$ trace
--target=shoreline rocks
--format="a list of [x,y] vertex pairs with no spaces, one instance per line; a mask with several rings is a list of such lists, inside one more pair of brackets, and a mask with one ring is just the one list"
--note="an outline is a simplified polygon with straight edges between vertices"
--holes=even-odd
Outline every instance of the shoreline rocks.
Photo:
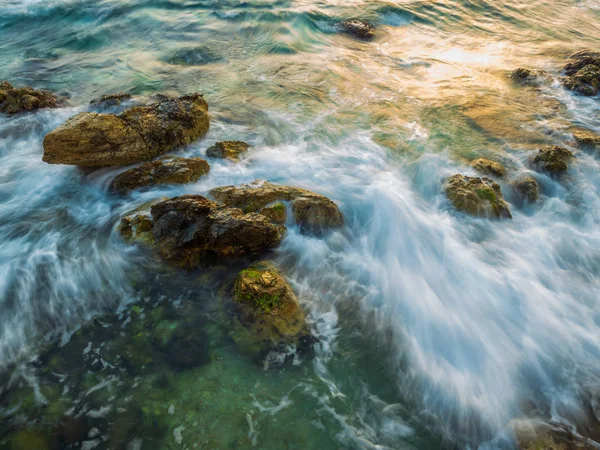
[[182,96],[178,98],[169,98],[161,102],[145,106],[139,106],[128,109],[119,115],[84,112],[71,117],[62,125],[45,136],[43,161],[52,164],[64,164],[88,167],[100,167],[131,164],[150,160],[173,149],[190,143],[204,135],[209,129],[208,105],[202,96],[196,93]]
[[285,227],[274,225],[264,216],[254,213],[245,213],[239,209],[218,204],[200,195],[184,195],[159,202],[151,207],[150,216],[139,215],[122,219],[120,230],[126,240],[139,242],[156,249],[162,258],[176,266],[188,268],[195,268],[206,262],[255,255],[276,247],[284,236]]
[[217,142],[212,146],[207,149],[206,154],[208,157],[229,159],[233,161],[239,161],[239,155],[246,152],[250,147],[250,145],[242,141],[233,141],[229,140],[227,141],[223,141]]
[[598,94],[600,87],[600,53],[587,50],[582,50],[570,56],[573,61],[565,65],[563,69],[566,76],[562,79],[563,86],[570,90],[577,92],[585,96],[594,96]]
[[59,106],[59,98],[51,92],[43,90],[37,90],[28,87],[16,88],[6,81],[0,81],[0,112],[11,115],[24,112],[28,112],[44,108],[55,108]]
[[200,158],[163,157],[155,161],[145,163],[139,166],[126,171],[117,176],[111,183],[111,189],[121,193],[128,192],[135,189],[163,184],[182,184],[196,181],[202,176],[208,173],[210,169],[209,165],[204,159]]
[[569,162],[575,157],[572,152],[565,148],[557,146],[553,146],[539,149],[537,154],[532,158],[532,164],[540,170],[554,174],[559,174],[567,171]]
[[518,84],[525,86],[537,86],[548,80],[549,76],[546,72],[538,70],[534,70],[523,68],[516,68],[509,76],[511,80]]
[[131,99],[133,95],[123,92],[117,92],[119,93],[107,94],[102,96],[91,100],[90,103],[91,106],[98,106],[107,107],[118,106],[122,104],[123,102]]
[[488,178],[469,177],[464,175],[457,174],[450,177],[447,181],[445,189],[448,198],[457,210],[478,217],[485,217],[501,219],[506,218],[511,219],[512,217],[508,203],[504,199],[499,185],[492,180]]
[[340,27],[343,32],[360,40],[369,41],[373,39],[375,35],[376,30],[374,25],[364,20],[360,19],[347,19],[340,22]]
[[[224,186],[212,190],[208,193],[218,201],[232,207],[240,208],[246,212],[256,212],[271,218],[274,211],[270,209],[265,210],[268,206],[284,201],[290,203],[293,218],[303,231],[319,232],[324,230],[341,226],[344,222],[342,214],[336,204],[326,197],[307,190],[293,187],[273,184],[265,181],[257,181],[240,187],[230,186]],[[282,215],[281,206],[277,206],[278,210],[276,221],[281,222],[286,220]]]

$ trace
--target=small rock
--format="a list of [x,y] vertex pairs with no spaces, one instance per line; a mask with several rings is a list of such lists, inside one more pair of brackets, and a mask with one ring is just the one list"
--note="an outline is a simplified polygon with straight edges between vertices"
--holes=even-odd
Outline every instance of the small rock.
[[222,141],[216,143],[212,146],[207,149],[206,154],[207,156],[215,158],[224,158],[229,159],[233,161],[237,161],[240,154],[246,152],[250,146],[246,143],[241,141]]
[[506,170],[502,164],[483,158],[479,158],[471,162],[471,166],[476,170],[484,174],[489,175],[495,176],[501,178],[505,176]]
[[341,22],[340,26],[343,32],[359,39],[368,41],[372,39],[375,35],[375,26],[369,22],[359,19],[348,19]]
[[145,163],[135,168],[126,171],[117,176],[112,182],[111,188],[119,192],[126,192],[143,187],[148,187],[161,184],[182,184],[196,181],[203,175],[208,173],[210,169],[209,165],[204,159],[198,158],[165,157],[155,161]]
[[519,198],[526,203],[535,203],[539,198],[539,187],[536,179],[529,175],[525,175],[512,182],[512,186],[515,192]]
[[473,177],[456,174],[449,178],[446,185],[446,194],[449,199],[457,210],[474,216],[496,218],[512,218],[509,207],[502,195],[501,190],[499,185],[490,179]]
[[511,73],[510,78],[516,83],[527,86],[535,86],[541,84],[548,76],[545,72],[536,70],[532,70],[523,68],[518,68]]
[[80,113],[70,118],[62,125],[45,136],[43,160],[51,164],[67,164],[88,167],[99,167],[131,164],[150,160],[177,147],[188,144],[202,136],[209,130],[208,106],[201,94],[191,94],[176,98],[171,98],[155,104],[130,108],[118,115],[89,112]]
[[564,172],[568,169],[568,163],[574,156],[572,152],[562,147],[555,146],[540,149],[533,159],[533,164],[541,170],[556,174]]
[[106,107],[115,106],[119,106],[123,102],[132,98],[132,95],[124,92],[120,92],[118,93],[108,94],[91,100],[90,105],[95,106],[102,106]]
[[600,149],[600,136],[590,131],[584,130],[575,130],[573,133],[573,137],[577,146],[581,148],[594,149]]
[[32,111],[43,108],[55,108],[59,106],[59,101],[58,97],[48,91],[31,89],[27,87],[23,88],[14,88],[11,84],[6,81],[0,81],[0,112],[8,114],[13,114]]
[[[307,190],[288,186],[278,185],[263,181],[256,182],[238,187],[232,186],[221,187],[211,190],[210,194],[217,200],[229,206],[240,208],[247,212],[258,212],[262,214],[264,209],[276,202],[285,201],[290,203],[294,219],[301,229],[313,232],[318,232],[343,225],[343,217],[336,204],[326,197]],[[274,216],[272,208],[267,210],[265,215],[270,218]],[[276,221],[286,220],[281,216],[276,215]]]
[[220,61],[223,59],[221,55],[217,53],[209,47],[204,45],[194,47],[181,49],[174,53],[168,60],[169,63],[175,65],[201,65]]

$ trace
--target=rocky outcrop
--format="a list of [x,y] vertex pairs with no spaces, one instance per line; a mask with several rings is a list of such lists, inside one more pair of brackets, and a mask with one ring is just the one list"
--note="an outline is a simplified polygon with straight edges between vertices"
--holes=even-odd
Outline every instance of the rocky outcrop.
[[246,152],[250,146],[246,143],[242,141],[220,141],[222,142],[217,142],[212,146],[207,149],[206,154],[208,157],[219,158],[224,158],[229,159],[233,161],[237,161],[240,154]]
[[[255,348],[259,351],[283,345],[294,345],[298,348],[311,341],[304,313],[291,287],[271,264],[265,262],[261,262],[241,271],[236,278],[234,287],[233,298],[236,303],[236,316],[241,324],[249,333],[243,338],[252,342]],[[250,342],[242,342],[244,346],[249,347]]]
[[539,187],[536,179],[529,175],[525,175],[513,181],[511,185],[519,200],[525,203],[535,203],[539,198]]
[[51,164],[66,164],[87,167],[98,167],[131,164],[150,160],[177,147],[188,144],[202,136],[209,130],[208,106],[201,94],[191,94],[176,98],[170,98],[155,104],[133,107],[118,115],[84,112],[72,117],[45,137],[43,160]]
[[210,168],[208,163],[204,159],[199,158],[164,157],[158,160],[146,163],[122,173],[115,178],[111,185],[112,189],[119,192],[125,192],[144,187],[148,187],[161,184],[182,184],[196,181],[203,175],[209,172]]
[[568,89],[575,91],[586,96],[592,96],[597,95],[600,88],[600,53],[584,50],[571,55],[572,62],[568,63],[563,70],[566,76],[562,80],[563,85]]
[[376,30],[374,25],[364,20],[358,19],[348,19],[344,20],[340,23],[340,27],[343,32],[356,38],[367,41],[373,39],[375,35]]
[[483,158],[479,158],[471,162],[471,166],[476,170],[481,173],[487,175],[495,176],[501,178],[505,176],[506,170],[502,164]]
[[504,199],[499,185],[492,180],[487,178],[482,178],[472,177],[456,174],[449,178],[446,185],[446,195],[453,205],[457,210],[478,217],[499,218],[512,218],[511,212],[507,203]]
[[537,153],[532,160],[534,166],[543,171],[555,174],[559,174],[567,171],[569,162],[574,156],[572,152],[562,147],[557,146],[547,147],[548,148],[539,149]]
[[132,95],[124,92],[115,93],[104,95],[98,98],[91,99],[90,105],[96,107],[100,106],[105,107],[119,106],[125,101],[132,99]]
[[510,79],[516,83],[525,86],[536,86],[541,84],[549,78],[547,73],[539,70],[534,70],[522,68],[518,68],[510,74]]
[[121,233],[127,240],[140,242],[156,249],[163,259],[177,266],[189,268],[197,267],[203,263],[219,260],[258,254],[277,246],[284,234],[286,228],[272,224],[265,216],[254,213],[245,213],[239,209],[218,204],[200,195],[184,195],[156,203],[151,207],[150,216],[139,215],[124,218],[121,223]]
[[8,114],[13,114],[32,111],[44,108],[54,108],[60,105],[58,97],[48,91],[42,90],[36,90],[28,87],[20,88],[15,88],[9,83],[5,81],[0,81],[0,112]]
[[[254,183],[238,187],[228,186],[217,188],[210,191],[210,195],[218,201],[230,206],[242,209],[247,212],[258,212],[271,218],[273,214],[272,208],[265,210],[268,206],[281,201],[290,202],[292,214],[295,221],[301,229],[313,232],[317,232],[327,229],[341,226],[343,222],[343,217],[336,204],[326,197],[307,190],[288,186],[278,185],[263,181],[255,181]],[[276,221],[280,223],[286,219],[280,215]],[[281,210],[277,212],[282,215],[281,207],[276,207]]]

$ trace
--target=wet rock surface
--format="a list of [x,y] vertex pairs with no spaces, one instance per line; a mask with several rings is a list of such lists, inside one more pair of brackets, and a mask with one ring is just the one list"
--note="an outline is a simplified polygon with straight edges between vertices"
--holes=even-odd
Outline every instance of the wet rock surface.
[[472,177],[456,174],[448,179],[445,188],[447,197],[457,210],[473,216],[499,219],[512,217],[508,204],[504,199],[499,185],[492,180],[487,178]]
[[[210,191],[210,195],[218,201],[230,206],[242,209],[247,212],[257,212],[262,214],[263,210],[272,204],[283,201],[289,202],[294,220],[304,230],[316,232],[341,226],[343,222],[343,216],[335,203],[326,197],[304,189],[294,187],[279,185],[263,181],[256,182],[238,187],[232,186],[219,187]],[[265,216],[273,217],[273,209],[267,209]],[[277,216],[276,221],[281,222],[283,217]]]
[[155,248],[164,259],[177,266],[191,268],[220,259],[227,259],[258,254],[264,252],[277,246],[284,235],[285,227],[274,225],[264,216],[254,213],[244,213],[242,210],[221,205],[199,195],[185,195],[160,202],[151,207],[151,217],[141,215],[123,218],[121,225],[121,233],[127,239],[142,242]]
[[562,68],[566,76],[563,78],[562,83],[567,89],[575,91],[586,96],[596,96],[600,87],[600,53],[587,50],[583,50],[574,54],[569,58],[573,60]]
[[548,147],[539,149],[537,154],[533,157],[532,162],[534,166],[540,170],[554,174],[560,174],[566,172],[570,162],[574,157],[572,152],[565,148],[557,146]]
[[133,95],[123,92],[119,92],[117,93],[107,94],[97,98],[95,98],[90,101],[90,105],[96,107],[104,107],[119,106],[124,102],[131,99]]
[[543,71],[523,68],[519,68],[510,73],[510,79],[516,83],[525,86],[537,86],[548,80],[549,77],[547,73]]
[[147,106],[133,107],[118,115],[86,112],[75,115],[45,137],[43,160],[51,164],[65,164],[89,167],[98,167],[130,164],[149,160],[177,147],[188,144],[202,136],[209,130],[208,106],[201,94],[191,94],[176,98],[172,98]]
[[522,202],[527,203],[535,203],[539,198],[539,186],[537,180],[533,177],[529,175],[525,175],[514,180],[511,184],[517,196]]
[[41,90],[36,90],[28,87],[16,88],[6,81],[0,81],[0,112],[7,114],[14,114],[33,111],[43,108],[54,108],[60,105],[58,97],[49,91]]
[[495,176],[500,178],[504,177],[506,173],[506,169],[502,164],[483,158],[479,158],[471,162],[471,166],[476,170],[481,173],[487,175]]
[[229,140],[227,141],[221,141],[216,143],[212,146],[207,149],[206,154],[208,157],[219,158],[225,158],[236,162],[239,158],[240,154],[245,153],[250,148],[249,144],[242,141],[233,141]]
[[360,19],[348,19],[340,22],[340,27],[343,32],[358,39],[368,41],[373,39],[375,35],[376,30],[374,25],[367,21]]
[[115,191],[123,193],[136,189],[162,184],[182,184],[196,181],[203,175],[207,174],[210,169],[209,164],[202,158],[165,157],[155,161],[149,162],[124,172],[117,176],[112,182],[111,187]]
[[600,149],[600,136],[590,131],[582,129],[573,131],[573,137],[577,146],[584,149]]

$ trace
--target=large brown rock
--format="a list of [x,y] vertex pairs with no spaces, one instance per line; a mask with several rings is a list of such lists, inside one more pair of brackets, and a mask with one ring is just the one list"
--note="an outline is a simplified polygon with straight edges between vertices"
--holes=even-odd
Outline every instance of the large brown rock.
[[264,216],[254,213],[245,213],[239,209],[221,205],[199,195],[184,195],[156,203],[151,208],[150,217],[142,215],[124,218],[121,224],[121,233],[126,239],[141,242],[156,249],[162,258],[177,266],[189,268],[197,267],[205,262],[257,254],[278,246],[284,234],[285,228],[271,223]]
[[[230,206],[239,208],[247,212],[257,212],[265,215],[269,218],[273,218],[273,209],[268,206],[275,206],[276,209],[281,207],[273,205],[281,201],[289,202],[294,219],[302,229],[317,232],[325,229],[342,226],[343,222],[343,217],[336,204],[326,197],[307,190],[288,186],[278,185],[263,181],[254,181],[256,182],[238,187],[232,186],[219,187],[210,191],[210,195],[218,201]],[[281,217],[278,213],[276,222],[281,222]]]
[[119,192],[125,192],[139,188],[152,186],[162,184],[179,184],[188,183],[196,181],[203,175],[209,172],[210,168],[208,163],[204,159],[200,158],[164,157],[156,161],[148,162],[122,173],[115,178],[111,185],[112,189]]
[[493,218],[512,218],[511,212],[507,203],[504,199],[499,185],[492,180],[487,178],[472,177],[456,174],[448,179],[445,190],[448,198],[456,209],[462,212],[475,216]]
[[62,125],[45,136],[43,160],[51,164],[67,164],[85,167],[98,167],[131,164],[150,160],[174,148],[188,144],[202,136],[209,130],[208,106],[201,94],[191,94],[176,98],[168,98],[164,101],[146,106],[139,106],[131,108],[119,115],[90,112],[81,113],[69,119]]
[[590,96],[597,95],[600,88],[600,53],[587,50],[583,50],[574,54],[569,57],[572,61],[566,65],[563,70],[566,76],[562,80],[563,85],[568,89],[575,91],[583,95]]
[[236,306],[236,317],[244,328],[249,332],[245,334],[239,333],[233,335],[242,347],[253,350],[258,353],[283,345],[294,345],[298,348],[311,341],[305,315],[291,287],[271,263],[263,262],[253,265],[239,273],[235,282],[233,296]]
[[565,148],[557,146],[550,147],[539,149],[537,154],[532,158],[533,165],[541,170],[555,174],[559,174],[567,171],[569,162],[574,156],[572,152]]
[[27,87],[21,88],[15,88],[9,83],[5,81],[0,81],[0,112],[8,114],[14,114],[24,112],[33,111],[42,108],[54,108],[58,106],[59,98],[48,91],[31,89]]

